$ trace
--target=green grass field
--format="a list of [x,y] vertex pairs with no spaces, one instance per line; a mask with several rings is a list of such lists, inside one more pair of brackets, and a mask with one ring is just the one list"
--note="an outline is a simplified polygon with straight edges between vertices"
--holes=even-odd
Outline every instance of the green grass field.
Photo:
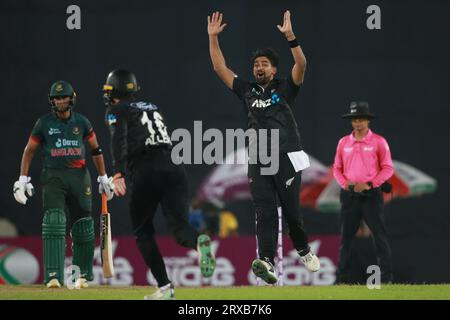
[[[356,299],[367,300],[425,300],[429,299],[436,300],[450,300],[450,284],[443,285],[382,285],[380,289],[369,290],[366,286],[318,286],[292,287],[252,287],[248,286],[220,288],[215,287],[193,288],[176,288],[175,294],[177,300],[295,300],[352,300]],[[152,293],[155,288],[142,286],[122,287],[93,286],[89,288],[77,290],[70,290],[66,288],[56,289],[47,289],[39,285],[30,286],[16,285],[18,286],[0,285],[0,300],[12,299],[17,300],[80,300],[112,300],[121,299],[143,300],[144,296]]]

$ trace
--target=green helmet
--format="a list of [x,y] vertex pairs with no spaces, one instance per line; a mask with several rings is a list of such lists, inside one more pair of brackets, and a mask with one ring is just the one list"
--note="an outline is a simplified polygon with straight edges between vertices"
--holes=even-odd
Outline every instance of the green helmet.
[[69,105],[71,106],[75,105],[75,102],[76,94],[71,84],[65,81],[61,80],[52,84],[49,95],[48,96],[49,101],[53,108],[54,109],[55,109],[55,105],[53,99],[57,97],[66,97],[66,96],[71,98]]
[[120,99],[132,97],[134,93],[139,92],[140,88],[137,83],[135,75],[131,72],[127,70],[120,69],[116,69],[109,73],[106,80],[106,83],[103,87],[104,98],[106,105],[110,104],[112,98],[118,98]]

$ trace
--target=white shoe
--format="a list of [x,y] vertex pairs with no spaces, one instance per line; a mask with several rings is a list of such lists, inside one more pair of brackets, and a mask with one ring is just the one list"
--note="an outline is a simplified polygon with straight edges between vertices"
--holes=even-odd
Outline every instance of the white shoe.
[[175,300],[174,292],[174,288],[172,284],[167,285],[157,289],[153,294],[144,296],[144,300]]
[[304,264],[309,271],[313,272],[317,272],[320,268],[320,261],[318,257],[311,251],[310,252],[303,256],[300,256],[300,259]]
[[84,288],[88,288],[89,286],[88,281],[84,278],[79,278],[75,283],[75,288],[77,289]]
[[60,288],[61,286],[60,282],[56,279],[52,279],[46,284],[47,288]]

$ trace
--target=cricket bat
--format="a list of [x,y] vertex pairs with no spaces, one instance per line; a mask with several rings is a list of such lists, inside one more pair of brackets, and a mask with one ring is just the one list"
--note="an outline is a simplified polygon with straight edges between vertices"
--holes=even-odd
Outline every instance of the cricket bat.
[[107,198],[104,192],[102,195],[102,209],[100,221],[100,236],[101,256],[101,260],[104,278],[110,278],[114,276],[114,270],[112,252],[111,227],[110,214],[108,213],[107,202]]

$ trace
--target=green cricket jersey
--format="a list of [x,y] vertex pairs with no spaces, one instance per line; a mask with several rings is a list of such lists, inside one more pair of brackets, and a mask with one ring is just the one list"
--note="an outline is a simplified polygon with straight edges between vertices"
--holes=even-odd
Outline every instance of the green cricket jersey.
[[66,168],[85,168],[85,149],[84,142],[95,136],[92,126],[87,118],[80,114],[72,111],[69,119],[62,120],[53,113],[45,115],[38,119],[32,131],[30,138],[34,141],[40,143],[44,154],[44,167],[57,169]]

